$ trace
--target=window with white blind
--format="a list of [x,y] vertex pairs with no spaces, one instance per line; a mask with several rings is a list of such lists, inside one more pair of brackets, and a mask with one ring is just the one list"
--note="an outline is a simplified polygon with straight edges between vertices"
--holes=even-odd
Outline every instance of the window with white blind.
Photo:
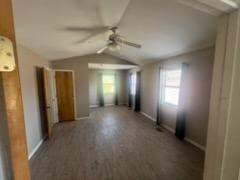
[[135,73],[131,75],[131,95],[135,95],[136,93],[136,74]]
[[102,79],[103,85],[103,90],[104,94],[111,94],[115,93],[115,76],[113,75],[103,75]]
[[178,106],[179,98],[180,87],[181,79],[181,70],[177,70],[179,69],[175,70],[165,70],[164,76],[165,75],[163,83],[163,103],[173,105]]

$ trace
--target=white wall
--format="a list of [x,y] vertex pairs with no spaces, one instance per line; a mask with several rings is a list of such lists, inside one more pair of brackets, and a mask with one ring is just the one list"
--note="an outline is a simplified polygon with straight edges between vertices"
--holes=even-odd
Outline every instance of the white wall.
[[17,48],[18,54],[20,79],[22,91],[24,113],[26,132],[27,143],[28,151],[28,155],[32,154],[37,145],[41,142],[45,135],[46,129],[44,125],[44,119],[42,119],[40,115],[39,98],[37,81],[36,68],[37,67],[49,66],[49,62],[47,60],[31,51],[31,50],[27,49],[20,45],[18,45]]

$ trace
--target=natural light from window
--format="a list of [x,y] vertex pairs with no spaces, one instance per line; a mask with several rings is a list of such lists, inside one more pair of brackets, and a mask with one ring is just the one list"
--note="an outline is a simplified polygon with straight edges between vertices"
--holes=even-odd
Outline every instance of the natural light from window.
[[136,93],[136,74],[132,74],[131,77],[131,95],[135,95]]
[[181,80],[181,70],[166,70],[165,73],[164,83],[163,100],[164,103],[177,106],[179,101],[180,84]]
[[115,93],[115,76],[113,75],[103,75],[102,79],[103,81],[103,90],[104,94],[108,94]]

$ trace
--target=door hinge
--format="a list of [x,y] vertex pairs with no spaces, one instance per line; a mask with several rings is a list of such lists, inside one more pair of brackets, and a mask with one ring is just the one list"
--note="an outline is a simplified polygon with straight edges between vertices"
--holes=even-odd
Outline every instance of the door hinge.
[[14,50],[12,41],[8,38],[3,36],[0,36],[0,72],[10,72],[14,70],[16,65],[15,63]]

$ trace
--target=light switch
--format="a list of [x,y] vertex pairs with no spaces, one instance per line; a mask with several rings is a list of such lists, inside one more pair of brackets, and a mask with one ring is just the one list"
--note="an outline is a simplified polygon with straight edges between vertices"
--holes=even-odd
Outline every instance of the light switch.
[[2,36],[0,36],[0,72],[9,72],[14,70],[15,68],[15,61],[13,45],[11,41],[11,40],[6,37]]

